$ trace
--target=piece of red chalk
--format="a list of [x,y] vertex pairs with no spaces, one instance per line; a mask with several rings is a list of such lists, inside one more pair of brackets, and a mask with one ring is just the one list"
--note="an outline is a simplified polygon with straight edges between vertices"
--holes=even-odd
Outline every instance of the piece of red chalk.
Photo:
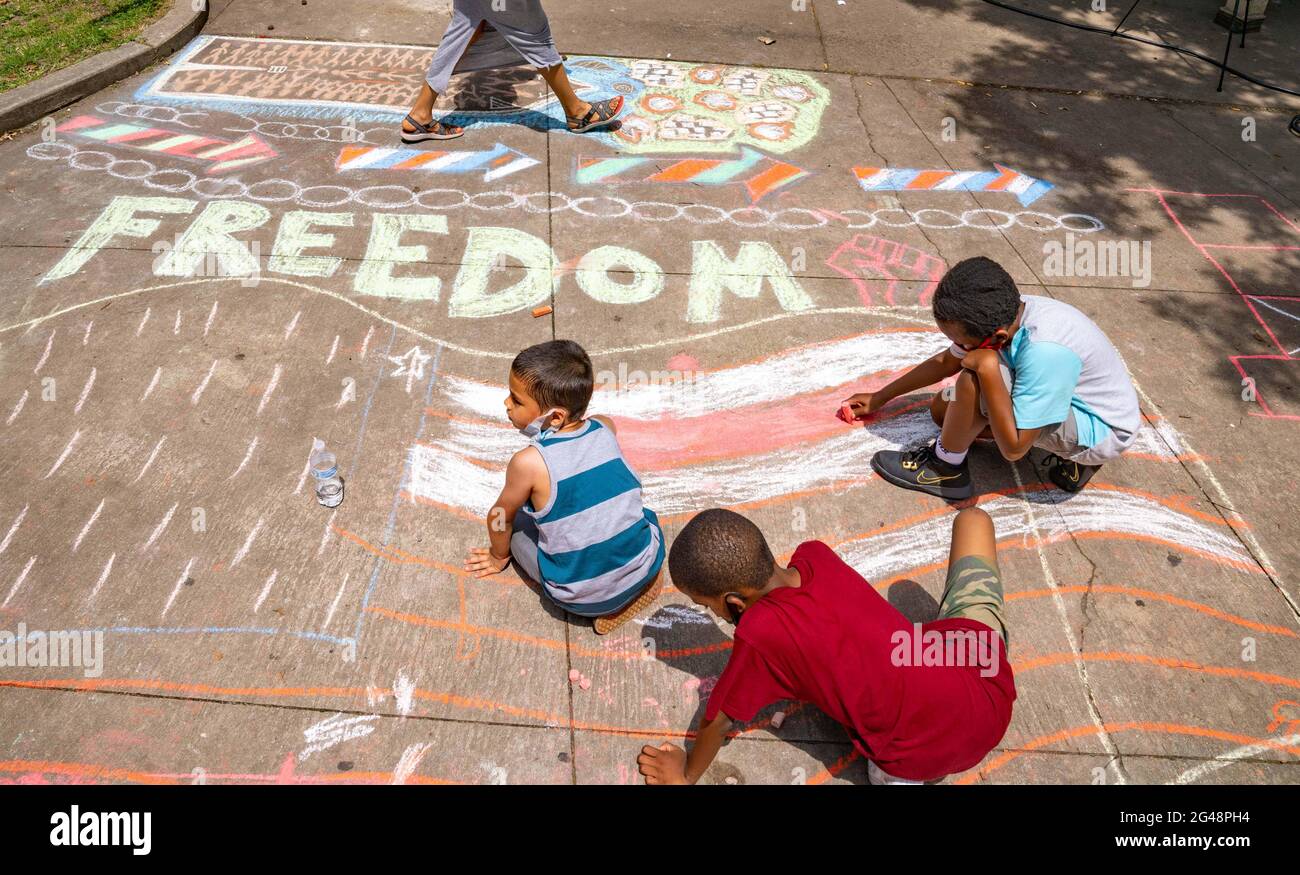
[[570,682],[577,682],[581,679],[581,674],[579,670],[575,669],[571,669],[568,674]]
[[851,424],[857,419],[852,409],[852,405],[848,402],[844,402],[836,413],[836,417],[842,421]]
[[586,677],[582,677],[579,683],[580,688],[585,691],[589,689],[592,683],[590,679]]

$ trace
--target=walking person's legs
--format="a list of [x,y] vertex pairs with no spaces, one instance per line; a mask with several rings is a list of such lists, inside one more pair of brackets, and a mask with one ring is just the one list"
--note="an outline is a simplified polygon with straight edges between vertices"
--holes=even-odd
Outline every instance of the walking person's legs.
[[[433,121],[433,107],[439,95],[426,78],[415,103],[402,124],[402,142],[412,143],[435,139],[449,139],[463,134],[463,128],[440,121]],[[431,72],[446,64],[453,68],[456,61],[438,57],[446,45],[450,51],[454,50],[455,42],[451,38],[458,22],[454,19],[448,29],[431,65]],[[457,57],[475,43],[485,30],[486,20],[479,22],[462,50],[457,51]]]

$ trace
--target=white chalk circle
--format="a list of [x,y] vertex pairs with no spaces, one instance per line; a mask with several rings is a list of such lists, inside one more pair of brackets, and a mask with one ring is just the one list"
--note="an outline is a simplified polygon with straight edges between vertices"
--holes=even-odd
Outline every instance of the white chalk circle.
[[[690,204],[677,207],[678,214],[683,218],[689,221],[702,224],[712,224],[728,220],[729,215],[727,211],[721,208],[705,204]],[[709,217],[701,218],[693,215],[693,211],[704,211],[709,213]],[[647,204],[652,202],[641,202]]]
[[[520,203],[520,196],[508,191],[490,191],[488,192],[480,192],[468,198],[467,202],[469,206],[479,210],[494,211],[516,208]],[[490,203],[493,198],[503,199],[498,203]]]
[[199,178],[194,184],[191,190],[199,196],[210,199],[233,198],[241,198],[247,195],[249,190],[247,185],[236,180],[213,178]]
[[[937,230],[948,230],[963,227],[964,223],[961,218],[948,211],[932,208],[924,208],[911,214],[916,224],[928,229]],[[934,213],[952,220],[956,223],[948,225],[929,223],[922,216],[927,213]]]
[[[763,227],[772,223],[773,215],[765,210],[755,207],[745,207],[739,208],[728,213],[729,217],[733,223],[741,227],[754,228]],[[760,221],[754,222],[746,222],[738,218],[739,215],[745,213],[755,213],[762,217]]]
[[850,223],[846,226],[851,229],[863,229],[872,227],[876,224],[877,219],[874,213],[856,209],[839,210],[839,214],[847,218],[857,215],[866,216],[869,221],[862,223]]
[[[301,187],[293,181],[282,179],[269,179],[259,181],[249,186],[246,193],[248,197],[256,201],[277,202],[295,201],[301,194]],[[273,189],[277,186],[282,186],[288,188],[288,193],[281,196],[262,192],[258,189]]]
[[[382,185],[363,188],[355,193],[355,201],[369,208],[383,209],[403,208],[415,204],[414,194],[404,186],[392,185]],[[398,195],[405,195],[405,200],[388,202],[380,195],[378,201],[372,199],[381,192],[392,192]]]
[[[984,208],[978,208],[965,211],[961,214],[961,220],[963,224],[973,228],[996,230],[1007,230],[1016,224],[1017,220],[1015,215],[1006,211]],[[981,215],[988,216],[991,220],[995,216],[1002,216],[1001,224],[996,219],[987,224],[976,224],[975,218]]]
[[[470,197],[467,192],[451,189],[429,189],[419,193],[415,199],[416,205],[428,210],[450,210],[467,206]],[[451,203],[430,203],[424,199],[431,195],[452,195]]]
[[[149,173],[143,180],[144,184],[148,187],[172,193],[180,193],[188,190],[195,184],[197,177],[191,172],[177,168],[164,168]],[[183,181],[170,184],[164,181],[170,175],[180,177]]]
[[[69,165],[76,169],[83,170],[106,170],[112,167],[118,160],[110,153],[99,151],[85,151],[77,150],[69,160]],[[103,163],[95,164],[90,162],[91,157],[103,159]],[[120,177],[124,178],[140,178],[138,177]]]
[[[585,197],[574,199],[571,204],[571,209],[581,215],[596,218],[618,218],[628,215],[632,205],[623,199],[606,196],[598,196],[596,197]],[[586,203],[595,203],[599,201],[607,201],[615,205],[616,212],[610,212],[590,211],[580,205]]]
[[69,143],[57,142],[42,142],[30,146],[26,151],[28,157],[45,161],[70,159],[78,150]]
[[[565,196],[565,204],[560,207],[553,207],[550,201],[553,193],[547,192],[535,192],[526,195],[522,195],[520,199],[521,205],[526,212],[535,213],[548,213],[569,208],[571,205],[571,200]],[[542,198],[544,202],[544,206],[536,206],[533,202],[533,198]]]
[[[316,208],[335,207],[343,205],[351,201],[354,195],[353,191],[345,186],[329,185],[319,185],[302,189],[299,196],[299,205]],[[329,191],[339,192],[339,196],[331,200],[323,199],[318,195],[311,195],[310,192],[326,192]]]
[[[1061,229],[1078,233],[1091,233],[1105,229],[1104,224],[1095,217],[1083,214],[1063,214],[1057,219],[1058,225]],[[1080,219],[1090,224],[1088,227],[1074,227],[1066,223],[1068,219]]]
[[[683,217],[683,211],[680,206],[661,202],[642,202],[633,203],[628,214],[634,218],[645,221],[654,222],[661,222],[670,221]],[[665,208],[665,215],[656,215],[644,212],[643,207],[658,208]]]
[[[804,230],[822,227],[828,224],[828,219],[825,215],[813,210],[805,208],[787,208],[776,212],[773,216],[774,224],[785,229],[794,230]],[[798,224],[782,218],[785,214],[796,213],[806,214],[813,220],[811,224]]]
[[[575,278],[581,290],[596,301],[613,304],[634,304],[650,300],[659,295],[664,286],[664,273],[657,263],[643,254],[625,247],[606,245],[589,251],[579,261],[575,271]],[[632,273],[631,283],[619,282],[609,275],[615,269]]]
[[[875,213],[875,217],[878,222],[886,227],[897,228],[901,228],[910,227],[916,224],[915,218],[912,214],[905,210],[900,208],[888,208],[879,210]],[[882,214],[897,212],[902,214],[908,218],[908,222],[900,223],[891,222],[884,218]]]

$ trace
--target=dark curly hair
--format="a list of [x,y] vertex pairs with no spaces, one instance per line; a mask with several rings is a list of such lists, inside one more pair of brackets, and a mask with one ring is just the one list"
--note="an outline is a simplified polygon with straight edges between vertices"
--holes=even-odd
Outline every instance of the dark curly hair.
[[753,522],[732,511],[715,508],[703,511],[690,520],[673,541],[668,561],[672,583],[679,589],[695,595],[720,596],[728,592],[762,589],[775,569],[775,560],[763,534]]
[[544,411],[552,407],[561,407],[567,410],[571,420],[581,419],[585,413],[593,393],[594,379],[592,363],[586,352],[578,343],[568,340],[553,340],[530,346],[517,354],[510,369],[525,386]]
[[1007,327],[1015,321],[1021,301],[1019,291],[1012,277],[995,261],[983,256],[966,259],[952,266],[941,279],[932,299],[933,316],[937,322],[949,322],[959,324],[971,337],[987,338],[1000,328]]

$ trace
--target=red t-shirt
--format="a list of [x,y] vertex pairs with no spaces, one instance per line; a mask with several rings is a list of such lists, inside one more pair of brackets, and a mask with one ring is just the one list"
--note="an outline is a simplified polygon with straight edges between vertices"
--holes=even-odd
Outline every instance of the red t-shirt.
[[749,722],[761,708],[784,698],[809,702],[849,729],[856,749],[892,776],[927,781],[974,767],[1001,740],[1010,720],[1016,690],[1001,636],[980,622],[958,618],[921,624],[923,646],[937,637],[928,633],[981,632],[978,645],[988,649],[974,651],[958,636],[947,659],[932,659],[913,643],[915,627],[826,544],[809,540],[796,549],[789,564],[800,573],[801,586],[780,588],[762,597],[744,612],[736,628],[733,653],[707,704],[705,715],[710,722],[721,711],[734,721]]

